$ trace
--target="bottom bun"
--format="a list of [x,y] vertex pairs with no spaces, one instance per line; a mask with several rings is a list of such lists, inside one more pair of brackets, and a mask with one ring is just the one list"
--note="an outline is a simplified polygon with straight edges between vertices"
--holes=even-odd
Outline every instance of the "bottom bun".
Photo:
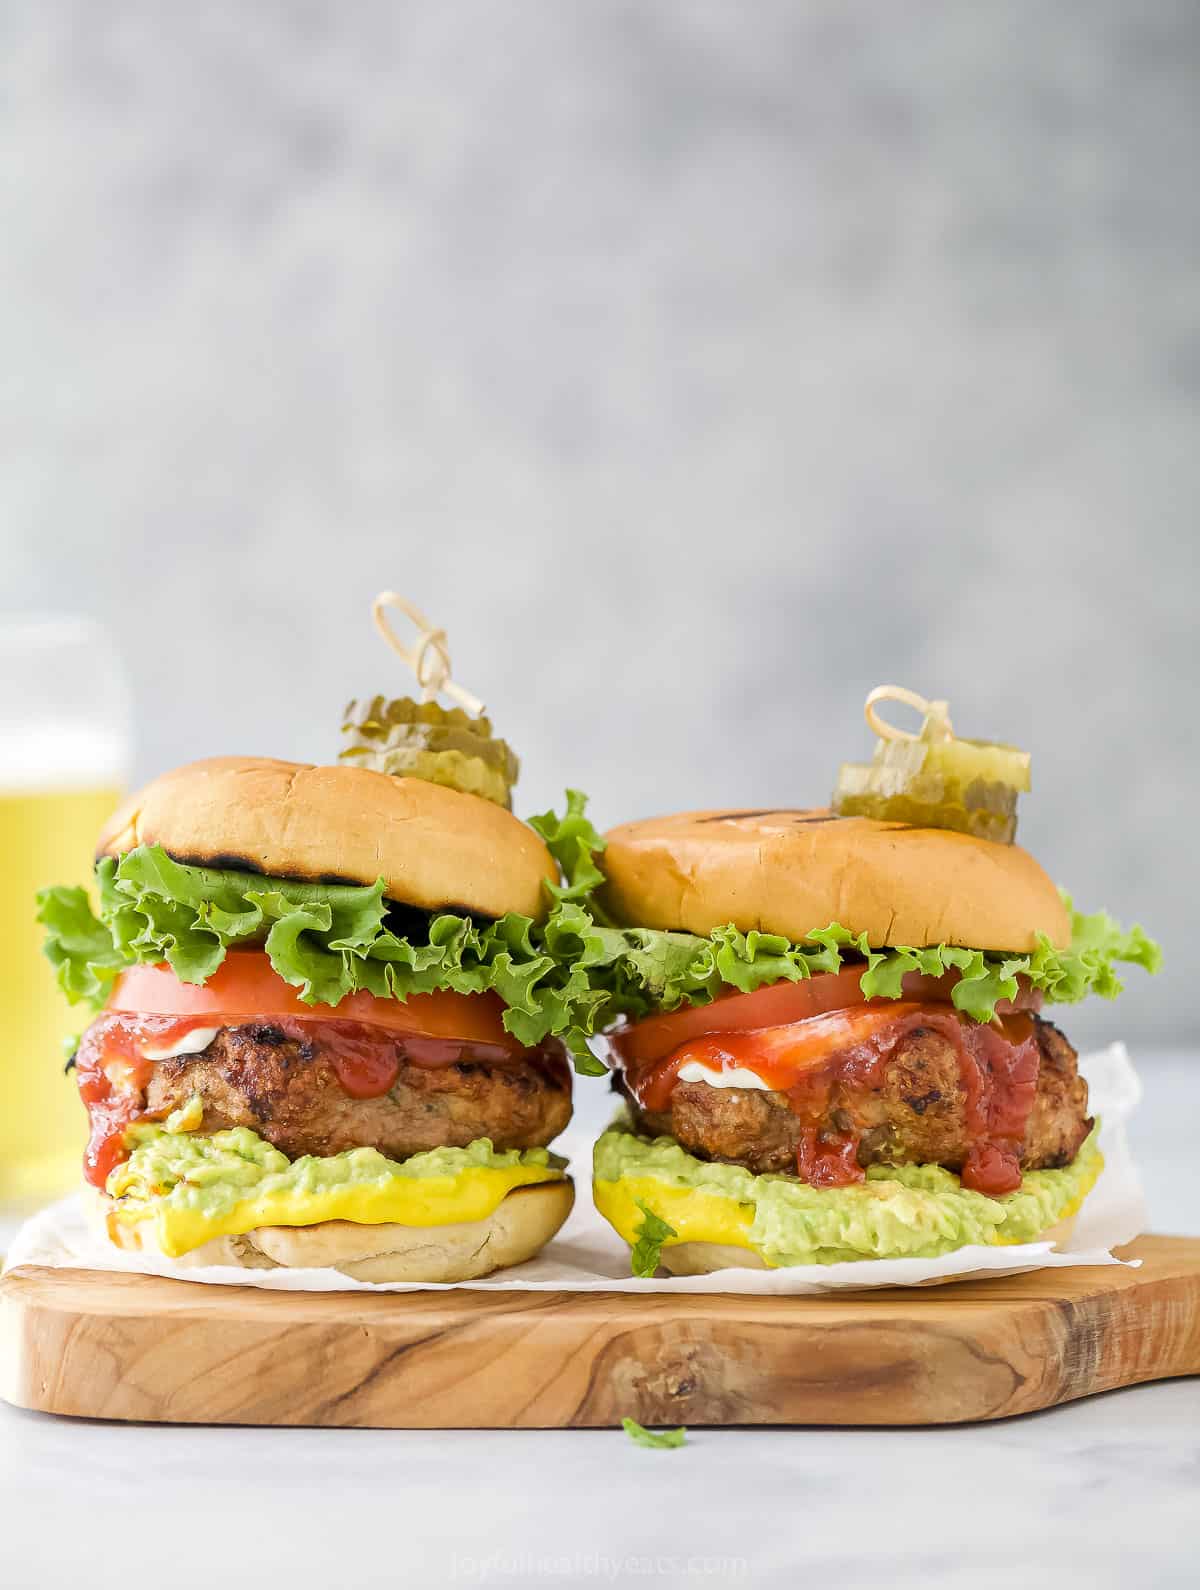
[[999,1248],[1065,1241],[1074,1218],[1104,1167],[1095,1126],[1068,1166],[1024,1171],[1017,1190],[993,1197],[963,1186],[959,1176],[941,1165],[868,1166],[861,1181],[837,1188],[816,1188],[792,1176],[753,1173],[740,1165],[700,1160],[670,1137],[644,1138],[621,1119],[598,1138],[594,1151],[593,1197],[599,1212],[634,1250],[644,1241],[657,1248],[658,1263],[669,1273],[694,1276],[731,1268],[771,1269],[903,1259],[932,1259],[979,1246]]
[[[250,1269],[329,1268],[360,1281],[446,1283],[475,1279],[533,1258],[561,1227],[574,1205],[574,1187],[571,1178],[514,1188],[485,1220],[436,1226],[370,1225],[337,1220],[306,1226],[266,1226],[241,1235],[217,1237],[170,1262],[183,1267],[224,1265]],[[106,1195],[93,1193],[87,1201],[90,1222],[110,1241],[122,1249],[161,1255],[151,1220],[128,1225],[113,1217],[114,1202]]]
[[[696,1276],[733,1268],[764,1270],[770,1268],[757,1252],[740,1246],[696,1241],[691,1241],[662,1247],[660,1266],[673,1276]],[[1042,1232],[1030,1241],[1055,1243],[1061,1248],[1069,1238],[1075,1224],[1075,1216],[1070,1216]]]

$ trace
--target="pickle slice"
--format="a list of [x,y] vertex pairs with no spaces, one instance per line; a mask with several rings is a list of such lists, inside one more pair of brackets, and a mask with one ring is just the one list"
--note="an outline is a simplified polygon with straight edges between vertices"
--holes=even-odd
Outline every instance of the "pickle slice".
[[511,792],[519,774],[519,761],[505,741],[494,736],[489,718],[472,716],[460,708],[443,708],[437,702],[377,696],[365,702],[351,701],[344,714],[343,732],[350,739],[338,758],[397,777],[414,777],[479,796],[511,810]]
[[879,739],[870,764],[846,763],[840,769],[831,805],[835,815],[867,817],[919,826],[944,828],[1011,845],[1016,833],[1018,795],[1030,789],[1030,755],[1005,744],[954,737],[944,703],[930,703],[920,735]]
[[993,794],[989,805],[957,805],[942,798],[927,798],[917,791],[884,794],[871,787],[872,764],[842,764],[831,810],[838,816],[861,816],[883,821],[901,822],[912,826],[949,829],[1004,844],[1012,844],[1016,831],[1016,796],[1012,791],[1003,799]]

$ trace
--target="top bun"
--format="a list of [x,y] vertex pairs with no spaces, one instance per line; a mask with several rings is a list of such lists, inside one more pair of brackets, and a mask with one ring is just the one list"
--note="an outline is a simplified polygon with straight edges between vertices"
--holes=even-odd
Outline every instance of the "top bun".
[[121,854],[139,846],[159,844],[175,861],[309,881],[373,884],[382,876],[388,899],[431,911],[454,907],[496,918],[510,911],[541,918],[548,904],[542,884],[558,877],[550,853],[535,832],[503,808],[483,798],[413,778],[401,778],[350,765],[313,766],[263,758],[223,757],[191,763],[159,777],[122,804],[101,835],[96,857]]
[[1032,952],[1041,933],[1060,949],[1070,942],[1070,920],[1053,883],[1027,851],[953,832],[856,817],[834,817],[825,809],[692,812],[624,824],[607,834],[605,903],[618,921],[652,928],[681,930],[705,935],[724,923],[781,934],[795,942],[835,921],[856,934],[865,932],[870,946],[950,944],[1000,952]]

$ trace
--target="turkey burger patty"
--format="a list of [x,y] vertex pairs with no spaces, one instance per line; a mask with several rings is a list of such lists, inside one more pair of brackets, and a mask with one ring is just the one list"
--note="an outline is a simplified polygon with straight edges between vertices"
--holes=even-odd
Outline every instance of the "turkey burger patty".
[[[852,1075],[838,1077],[814,1122],[816,1144],[840,1142],[846,1133],[857,1128],[857,1166],[937,1164],[961,1173],[971,1151],[973,1136],[969,1122],[968,1096],[955,1046],[938,1031],[918,1024],[898,1038],[870,1087]],[[685,1150],[703,1159],[743,1165],[754,1173],[795,1173],[804,1140],[805,1119],[794,1110],[788,1090],[719,1086],[701,1081],[677,1081],[665,1110],[642,1109],[625,1085],[639,1130],[654,1136],[671,1134]],[[1076,1051],[1054,1024],[1034,1017],[1033,1032],[1039,1054],[1035,1093],[1018,1155],[1021,1170],[1059,1168],[1071,1162],[1091,1129],[1086,1082],[1078,1075]]]
[[[498,1149],[524,1149],[548,1145],[565,1127],[571,1114],[570,1070],[559,1045],[550,1043],[537,1050],[485,1058],[487,1048],[425,1042],[417,1059],[417,1045],[349,1023],[280,1020],[221,1027],[200,1053],[165,1058],[154,1065],[144,1089],[145,1112],[161,1118],[199,1096],[206,1131],[247,1126],[290,1157],[329,1155],[361,1146],[371,1147],[394,1159],[441,1147],[462,1148],[484,1136]],[[380,1083],[395,1073],[384,1091],[368,1097],[356,1096],[342,1084],[348,1054],[360,1059],[374,1047]]]

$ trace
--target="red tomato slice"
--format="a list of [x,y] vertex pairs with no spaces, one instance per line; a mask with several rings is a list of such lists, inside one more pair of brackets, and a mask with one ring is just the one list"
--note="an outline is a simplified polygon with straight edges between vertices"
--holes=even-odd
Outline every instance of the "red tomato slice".
[[778,982],[748,994],[729,993],[707,1005],[681,1008],[673,1012],[647,1017],[609,1035],[612,1043],[624,1060],[637,1064],[665,1055],[689,1040],[716,1032],[748,1030],[788,1024],[820,1014],[866,1002],[858,986],[861,968],[852,968],[794,983]]
[[[787,1025],[810,1018],[870,1003],[859,986],[863,965],[855,965],[795,983],[779,982],[747,994],[729,993],[704,1006],[682,1008],[673,1012],[649,1017],[609,1034],[609,1042],[623,1062],[638,1065],[667,1055],[689,1040],[720,1032],[745,1031]],[[949,1004],[959,973],[955,970],[939,978],[911,972],[902,981],[906,1001]],[[996,1008],[1000,1014],[1017,1009],[1040,1008],[1040,997],[1022,990],[1014,1002],[1001,1001]],[[877,1001],[883,1007],[893,1001]]]
[[362,990],[349,995],[336,1006],[304,1004],[294,988],[277,975],[263,951],[231,950],[213,976],[203,986],[182,982],[166,965],[138,965],[119,974],[106,1005],[110,1011],[157,1015],[261,1018],[285,1016],[302,1019],[356,1021],[403,1033],[520,1049],[520,1045],[503,1027],[504,1002],[494,993],[467,995],[444,991],[414,995],[408,999],[380,998]]
[[739,1067],[753,1071],[771,1090],[786,1091],[797,1085],[809,1072],[826,1070],[833,1055],[868,1052],[876,1039],[929,1008],[915,1002],[874,1000],[843,1010],[827,1012],[793,1023],[738,1032],[722,1032],[686,1041],[667,1055],[642,1067],[626,1068],[625,1077],[633,1096],[648,1110],[666,1110],[681,1067],[691,1060],[708,1070],[722,1072]]

